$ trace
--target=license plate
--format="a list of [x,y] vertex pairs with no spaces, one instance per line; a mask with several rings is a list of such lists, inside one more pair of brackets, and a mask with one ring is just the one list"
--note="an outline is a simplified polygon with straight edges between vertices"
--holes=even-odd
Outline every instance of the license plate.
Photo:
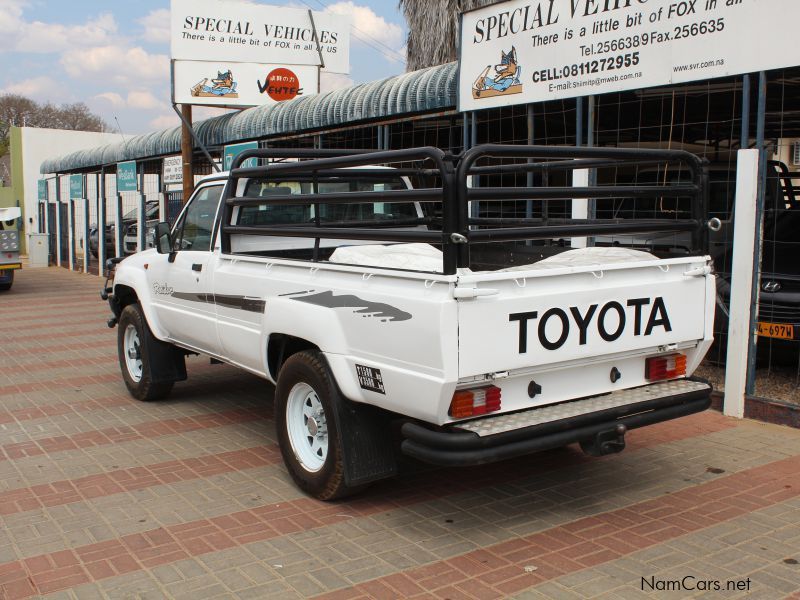
[[769,322],[758,322],[758,336],[765,337],[791,340],[794,339],[794,326],[792,325],[768,323]]

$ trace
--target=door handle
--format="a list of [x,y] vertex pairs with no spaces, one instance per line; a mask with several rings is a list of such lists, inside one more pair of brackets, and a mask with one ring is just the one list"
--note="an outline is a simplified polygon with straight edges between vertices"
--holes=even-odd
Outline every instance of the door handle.
[[198,263],[194,263],[196,264],[192,264],[192,270],[198,272],[202,271],[203,265]]

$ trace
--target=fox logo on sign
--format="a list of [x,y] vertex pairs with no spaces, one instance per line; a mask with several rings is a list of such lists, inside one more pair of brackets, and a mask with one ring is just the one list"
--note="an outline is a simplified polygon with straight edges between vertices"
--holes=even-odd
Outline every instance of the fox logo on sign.
[[267,93],[270,98],[278,102],[292,99],[299,95],[302,95],[303,91],[298,78],[294,72],[286,68],[276,68],[269,72],[263,85],[259,79],[257,83],[260,93]]

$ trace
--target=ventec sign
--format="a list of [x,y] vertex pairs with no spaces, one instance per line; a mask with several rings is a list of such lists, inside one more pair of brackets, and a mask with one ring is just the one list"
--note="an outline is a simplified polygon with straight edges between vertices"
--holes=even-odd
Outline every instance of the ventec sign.
[[117,189],[118,192],[134,192],[138,190],[136,162],[134,161],[129,161],[125,162],[117,163],[117,175],[116,173]]
[[700,80],[800,65],[800,44],[796,43],[796,24],[800,15],[800,3],[795,0],[595,0],[511,0],[463,14],[461,25],[459,95],[459,110],[468,110],[620,91]]
[[173,64],[173,99],[175,103],[226,106],[253,106],[271,104],[305,95],[318,94],[318,66],[290,66],[228,62],[195,61],[175,60]]
[[347,74],[349,70],[350,18],[325,13],[313,12],[314,26],[312,25],[308,10],[214,0],[171,0],[171,46],[173,59],[220,62],[267,63],[286,65],[320,65],[318,42],[327,71]]

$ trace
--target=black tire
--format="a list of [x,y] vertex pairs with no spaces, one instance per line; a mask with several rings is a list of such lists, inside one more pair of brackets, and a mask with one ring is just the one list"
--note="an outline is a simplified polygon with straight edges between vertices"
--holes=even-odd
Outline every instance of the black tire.
[[[125,307],[120,316],[118,328],[118,358],[124,381],[131,395],[138,400],[151,401],[162,399],[169,395],[174,385],[174,381],[165,381],[153,382],[151,357],[147,349],[163,343],[153,336],[139,304],[134,303]],[[130,328],[134,329],[138,338],[138,350],[141,363],[141,375],[133,374],[126,358],[126,333]]]
[[[365,486],[351,487],[346,485],[344,473],[344,454],[341,447],[337,417],[337,408],[343,401],[325,360],[318,351],[304,351],[292,355],[281,368],[278,377],[275,395],[275,417],[277,437],[285,465],[296,484],[305,492],[321,500],[333,500],[361,491]],[[320,468],[313,470],[306,467],[295,450],[289,433],[288,414],[290,396],[299,384],[305,384],[313,390],[322,406],[327,427],[327,454]]]
[[13,270],[9,272],[10,274],[11,281],[10,281],[6,283],[0,284],[0,291],[6,291],[10,290],[13,284],[14,275],[14,271]]

